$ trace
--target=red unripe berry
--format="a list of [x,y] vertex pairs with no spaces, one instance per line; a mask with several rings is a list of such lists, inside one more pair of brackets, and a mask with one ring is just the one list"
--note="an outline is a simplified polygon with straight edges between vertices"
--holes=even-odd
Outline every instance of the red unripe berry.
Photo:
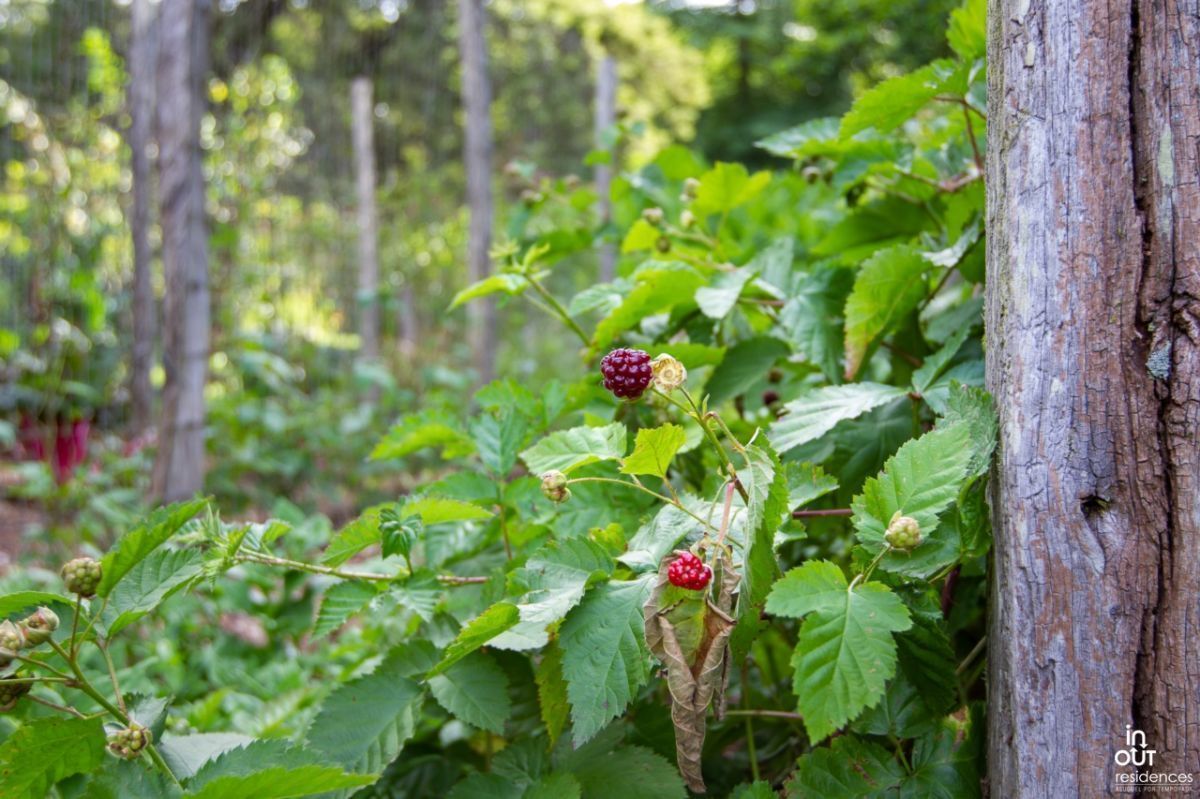
[[668,579],[672,585],[689,590],[702,590],[707,587],[712,577],[712,569],[695,555],[686,551],[673,561],[668,567]]
[[650,356],[643,350],[619,348],[610,352],[602,359],[600,368],[604,379],[604,387],[620,399],[635,399],[641,396],[649,385],[652,378],[652,369]]

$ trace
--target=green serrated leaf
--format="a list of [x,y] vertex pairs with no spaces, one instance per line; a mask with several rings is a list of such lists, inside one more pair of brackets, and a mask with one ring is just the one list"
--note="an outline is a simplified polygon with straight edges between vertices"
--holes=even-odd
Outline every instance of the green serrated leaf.
[[69,606],[75,604],[73,599],[63,595],[39,591],[24,591],[0,596],[0,618],[11,617],[24,611],[34,609],[38,606],[59,604]]
[[699,288],[695,294],[696,304],[704,315],[715,320],[723,319],[733,309],[746,286],[755,276],[755,270],[745,267],[722,273],[709,285]]
[[915,248],[908,245],[899,245],[878,251],[863,263],[845,305],[845,378],[851,381],[857,375],[869,348],[876,340],[895,329],[919,304],[925,297],[928,289],[924,276],[930,265]]
[[528,787],[523,794],[522,799],[581,799],[582,793],[582,788],[576,777],[572,774],[559,772],[546,775]]
[[620,459],[625,454],[627,434],[625,426],[619,422],[599,427],[578,427],[552,433],[521,453],[521,457],[533,474],[538,475],[554,469],[566,473],[578,467],[599,461]]
[[104,729],[101,719],[57,718],[44,718],[26,722],[15,730],[0,747],[0,781],[5,799],[42,799],[50,794],[52,786],[67,776],[94,771],[105,761]]
[[946,414],[938,426],[949,426],[959,423],[965,424],[969,432],[971,458],[967,468],[967,477],[972,478],[982,477],[989,470],[998,435],[998,421],[991,397],[984,389],[954,384],[948,394]]
[[339,686],[325,698],[307,733],[307,744],[330,762],[339,764],[348,770],[361,773],[378,773],[397,757],[405,744],[415,731],[424,699],[424,692],[419,684],[409,678],[409,652],[402,648],[398,654],[391,654],[371,673]]
[[786,332],[795,349],[820,368],[828,381],[841,381],[844,333],[843,310],[854,283],[855,274],[852,270],[836,266],[816,266],[801,277],[793,294],[780,310],[779,323]]
[[952,50],[964,61],[971,62],[985,56],[987,35],[986,24],[986,0],[965,0],[962,6],[952,11],[947,31],[947,40]]
[[510,629],[504,631],[491,641],[489,645],[503,649],[524,650],[542,648],[548,641],[547,628],[564,617],[582,598],[589,584],[610,575],[615,564],[601,545],[587,539],[569,539],[561,542],[551,542],[531,555],[525,566],[514,570],[510,576],[510,583],[518,584],[526,590],[517,603],[520,621]]
[[725,213],[749,201],[759,194],[770,181],[770,172],[763,171],[750,175],[745,166],[739,163],[728,163],[720,162],[699,178],[699,185],[693,207],[698,215]]
[[787,466],[788,508],[795,510],[837,489],[839,483],[834,477],[827,475],[821,467],[806,462],[802,463],[790,462]]
[[294,768],[271,767],[246,775],[218,777],[197,790],[185,794],[186,799],[290,799],[363,786],[377,781],[378,775],[363,775],[347,774],[337,767],[316,765],[307,765]]
[[853,384],[829,386],[815,390],[784,405],[785,414],[771,425],[769,435],[772,444],[779,452],[785,452],[803,444],[820,439],[840,422],[858,417],[871,410],[907,396],[905,389],[877,383],[863,382]]
[[508,691],[508,680],[505,674],[491,657],[482,652],[475,651],[454,663],[442,672],[428,679],[428,684],[431,692],[440,705],[464,723],[498,734],[503,734],[505,723],[511,714],[512,709]]
[[957,67],[952,61],[939,60],[908,74],[888,79],[863,93],[854,103],[850,111],[843,117],[839,131],[842,139],[847,139],[864,130],[872,128],[882,133],[890,131],[909,119],[937,95],[945,91]]
[[956,498],[972,456],[968,426],[962,422],[936,429],[904,444],[886,463],[880,477],[867,479],[861,494],[852,501],[853,521],[859,540],[872,556],[884,546],[884,536],[890,521],[897,512],[916,520],[923,534],[923,542],[910,553],[890,552],[880,562],[881,568],[923,575],[937,569],[936,560],[929,560],[927,555],[936,551],[953,549],[957,554],[958,540],[950,548],[944,537],[938,537],[938,517]]
[[427,526],[444,523],[485,519],[493,516],[491,512],[473,503],[443,497],[425,496],[411,498],[402,504],[386,503],[369,508],[335,535],[328,546],[322,559],[323,564],[333,566],[340,565],[367,547],[381,543],[381,525],[384,520],[384,512],[391,509],[400,520],[415,515]]
[[97,594],[102,597],[107,597],[126,574],[151,553],[164,543],[184,525],[207,506],[207,500],[199,499],[155,509],[143,522],[120,538],[101,561],[102,575]]
[[474,442],[457,427],[455,420],[435,414],[424,413],[409,416],[391,428],[375,447],[370,456],[370,460],[382,460],[400,458],[427,448],[440,447],[442,459],[452,459],[466,456],[474,452]]
[[625,799],[685,799],[687,793],[676,767],[661,756],[646,748],[635,746],[622,746],[599,757],[581,758],[571,764],[570,770],[582,787],[582,799],[611,799],[616,796]]
[[787,344],[778,339],[765,336],[759,336],[742,341],[730,349],[721,363],[713,372],[706,385],[710,406],[716,406],[745,392],[757,381],[765,377],[778,360],[787,355],[789,349]]
[[957,700],[956,656],[942,622],[919,614],[913,614],[913,627],[897,635],[897,643],[900,669],[934,711],[940,713],[949,711]]
[[456,294],[447,310],[452,310],[472,300],[500,293],[515,295],[522,293],[529,287],[529,282],[524,276],[510,273],[499,273],[490,276],[463,289]]
[[512,469],[516,461],[517,455],[525,439],[528,427],[527,418],[510,409],[498,416],[484,415],[478,417],[472,425],[471,430],[476,449],[484,465],[492,474],[502,477],[507,475]]
[[497,636],[516,625],[521,618],[517,606],[507,602],[501,602],[493,605],[463,626],[455,640],[447,647],[442,659],[430,673],[431,676],[443,673],[449,668]]
[[882,697],[887,680],[896,672],[896,644],[891,633],[907,630],[912,625],[908,609],[888,587],[875,581],[850,586],[838,566],[825,561],[810,561],[786,574],[773,588],[767,602],[768,613],[804,618],[792,662],[798,705],[810,738],[817,742],[843,726],[865,708],[873,706]]
[[113,636],[157,607],[160,603],[198,578],[202,571],[203,555],[197,550],[170,550],[158,549],[135,565],[115,588],[110,597],[108,612],[114,615],[108,625],[108,637]]
[[786,785],[786,796],[790,799],[807,799],[814,796],[823,799],[882,799],[894,795],[894,789],[904,776],[904,771],[887,750],[878,745],[851,735],[845,735],[833,740],[828,747],[818,747],[800,758],[796,771]]
[[656,428],[643,428],[638,431],[633,452],[624,459],[621,473],[633,475],[649,475],[657,477],[665,477],[672,459],[686,441],[685,431],[681,426],[668,423]]
[[640,321],[648,316],[667,311],[681,302],[691,301],[694,293],[705,281],[699,272],[686,264],[666,262],[650,262],[639,269],[635,274],[636,283],[625,295],[619,305],[599,321],[594,331],[591,346],[592,351],[599,351],[615,340],[620,334],[635,327]]
[[615,717],[622,714],[637,690],[649,678],[649,665],[644,640],[642,608],[650,592],[653,575],[645,575],[637,580],[602,584],[590,590],[581,603],[567,617],[560,630],[559,643],[563,651],[562,669],[568,688],[575,746],[587,741]]
[[342,626],[349,617],[361,611],[379,594],[375,587],[367,583],[358,581],[344,581],[336,584],[327,589],[322,599],[312,633],[314,638],[324,637]]
[[174,774],[181,780],[192,777],[207,763],[214,760],[224,753],[251,744],[254,739],[244,734],[227,732],[197,733],[182,735],[165,734],[156,745],[160,753]]
[[535,674],[541,717],[546,727],[551,746],[555,746],[565,726],[570,710],[567,692],[567,686],[562,673],[562,651],[555,641],[544,649],[542,660],[536,667]]

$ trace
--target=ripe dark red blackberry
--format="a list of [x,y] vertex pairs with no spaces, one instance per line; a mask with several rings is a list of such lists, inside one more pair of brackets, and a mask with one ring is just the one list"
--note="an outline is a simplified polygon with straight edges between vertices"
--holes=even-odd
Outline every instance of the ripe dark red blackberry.
[[704,590],[712,579],[712,570],[700,558],[689,552],[684,552],[668,566],[668,578],[672,585],[690,590]]
[[635,399],[641,396],[649,385],[652,378],[652,369],[650,356],[642,350],[621,348],[609,352],[601,361],[601,371],[604,378],[604,387],[619,398]]

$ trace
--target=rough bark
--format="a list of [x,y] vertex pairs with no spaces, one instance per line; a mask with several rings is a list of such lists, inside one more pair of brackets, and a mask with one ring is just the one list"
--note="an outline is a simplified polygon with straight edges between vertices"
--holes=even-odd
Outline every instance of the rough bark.
[[352,80],[350,90],[352,126],[352,140],[355,162],[357,195],[358,259],[358,330],[361,342],[360,353],[364,359],[373,360],[378,357],[380,323],[378,298],[379,268],[378,245],[378,215],[376,201],[377,178],[374,145],[374,116],[373,83],[370,77],[358,76]]
[[[617,63],[613,55],[605,54],[596,64],[594,117],[595,137],[595,146],[599,149],[606,147],[605,139],[616,120],[616,99],[618,83]],[[601,225],[607,226],[611,220],[611,186],[613,171],[612,165],[601,163],[596,166],[594,176],[598,199],[597,209]],[[611,281],[615,275],[616,249],[610,241],[600,247],[600,279],[605,282]]]
[[152,279],[153,255],[150,238],[153,181],[150,148],[152,143],[157,51],[156,13],[149,0],[134,0],[132,8],[132,30],[129,61],[130,73],[128,96],[130,119],[128,138],[131,154],[132,194],[131,230],[134,278],[132,310],[132,339],[130,377],[130,389],[133,428],[140,432],[152,426],[153,396],[150,379],[155,344],[156,308]]
[[163,331],[165,379],[153,491],[158,498],[167,502],[189,497],[202,490],[205,470],[204,396],[210,345],[210,302],[208,282],[208,250],[203,169],[199,135],[207,57],[209,14],[209,0],[163,0],[161,10],[158,103],[159,162],[163,265],[166,282]]
[[1157,755],[1147,772],[1200,772],[1200,498],[1197,494],[1200,353],[1197,320],[1200,274],[1193,242],[1199,215],[1196,142],[1200,139],[1197,4],[1142,1],[1113,5],[1074,0],[991,0],[989,11],[989,80],[987,378],[1000,414],[1000,437],[993,491],[995,546],[989,641],[989,776],[992,797],[1090,797],[1118,795],[1116,751],[1125,745],[1126,724],[1144,731]]
[[[471,283],[483,279],[490,273],[489,254],[493,211],[491,186],[492,128],[490,116],[491,92],[488,70],[485,31],[485,12],[481,0],[459,0],[459,40],[462,64],[462,98],[465,120],[464,151],[469,215],[468,270]],[[497,337],[497,312],[495,303],[490,297],[472,301],[468,307],[472,348],[477,375],[481,382],[488,382],[494,378]]]

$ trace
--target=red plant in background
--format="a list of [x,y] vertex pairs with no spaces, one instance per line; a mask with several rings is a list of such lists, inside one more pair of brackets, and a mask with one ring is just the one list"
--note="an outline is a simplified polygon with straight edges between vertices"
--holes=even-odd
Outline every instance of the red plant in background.
[[56,421],[52,452],[47,452],[43,427],[31,414],[20,415],[17,456],[25,461],[48,461],[59,484],[66,483],[77,467],[86,462],[90,432],[90,422],[86,419]]

